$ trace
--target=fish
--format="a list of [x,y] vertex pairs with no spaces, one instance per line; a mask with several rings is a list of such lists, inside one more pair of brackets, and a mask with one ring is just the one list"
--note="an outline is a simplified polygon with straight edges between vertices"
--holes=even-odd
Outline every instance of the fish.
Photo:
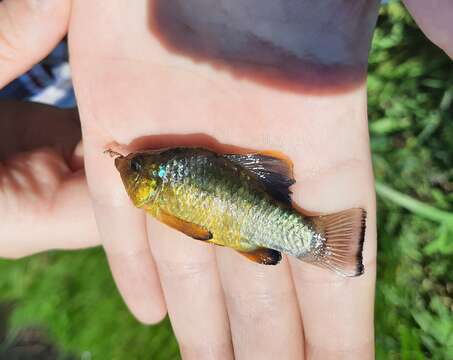
[[161,222],[199,241],[231,248],[252,261],[266,265],[276,265],[282,260],[282,253],[332,271],[342,276],[353,277],[365,273],[362,256],[366,224],[366,211],[362,208],[353,208],[330,214],[308,215],[292,203],[290,187],[295,183],[292,162],[287,156],[277,151],[252,152],[245,154],[224,154],[200,147],[174,147],[164,149],[137,151],[124,156],[111,150],[106,150],[115,158],[114,162],[128,195],[135,206],[142,209]]

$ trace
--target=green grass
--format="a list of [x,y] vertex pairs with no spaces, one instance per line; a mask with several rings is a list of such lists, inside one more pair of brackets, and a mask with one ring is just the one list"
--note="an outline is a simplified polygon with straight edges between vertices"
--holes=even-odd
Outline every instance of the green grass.
[[95,249],[73,253],[50,253],[15,262],[2,261],[0,267],[1,271],[0,292],[2,301],[15,306],[10,318],[10,338],[18,329],[28,326],[40,326],[50,332],[50,336],[67,352],[77,354],[84,354],[84,359],[141,359],[145,356],[151,359],[174,359],[179,357],[178,348],[168,320],[154,327],[146,327],[140,324],[131,316],[120,298],[112,279],[102,250]]
[[438,49],[427,41],[414,24],[400,4],[390,4],[381,18],[375,35],[370,63],[369,90],[369,110],[371,141],[378,196],[378,229],[379,233],[378,278],[376,300],[376,347],[378,359],[453,359],[453,130],[453,63]]
[[[378,359],[453,359],[453,105],[453,64],[443,53],[428,42],[411,20],[401,5],[392,2],[382,13],[375,36],[370,63],[369,92],[369,107],[371,142],[375,172],[377,178],[379,247],[376,304],[376,347]],[[6,345],[19,329],[32,325],[43,327],[66,353],[87,359],[172,359],[180,357],[168,320],[155,327],[144,327],[133,319],[122,302],[112,281],[102,250],[96,249],[72,253],[50,253],[19,261],[0,261],[0,303],[10,303],[14,309],[9,316]]]

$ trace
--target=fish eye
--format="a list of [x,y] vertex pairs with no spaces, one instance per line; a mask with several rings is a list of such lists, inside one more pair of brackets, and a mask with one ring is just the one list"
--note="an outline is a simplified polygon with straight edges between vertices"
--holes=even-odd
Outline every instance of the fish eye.
[[130,169],[135,172],[140,172],[142,167],[142,165],[139,158],[138,160],[137,156],[136,158],[133,158],[130,162]]

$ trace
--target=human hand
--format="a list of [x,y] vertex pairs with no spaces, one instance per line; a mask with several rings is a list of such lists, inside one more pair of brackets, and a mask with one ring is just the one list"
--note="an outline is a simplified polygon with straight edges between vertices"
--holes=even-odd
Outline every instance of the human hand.
[[[84,174],[81,147],[76,148],[81,139],[80,124],[76,110],[63,110],[44,105],[14,101],[0,101],[0,257],[16,258],[51,249],[66,249],[81,248],[96,245],[99,241]],[[29,1],[5,1],[0,4],[0,88],[45,56],[65,32],[69,13],[67,5],[60,3],[53,7],[41,8],[33,8]],[[62,16],[59,23],[53,18],[58,14]]]
[[[374,189],[367,129],[365,71],[367,53],[377,12],[377,1],[357,1],[354,5],[333,1],[315,7],[313,2],[300,2],[305,23],[292,22],[289,33],[307,34],[307,43],[295,52],[310,70],[294,73],[265,83],[245,71],[235,77],[222,66],[219,70],[203,60],[196,62],[168,50],[151,29],[150,24],[155,18],[155,1],[138,0],[131,3],[112,1],[106,7],[103,3],[79,0],[73,4],[69,35],[73,76],[81,115],[87,176],[102,240],[115,280],[130,309],[143,322],[154,323],[162,319],[167,309],[184,358],[218,358],[304,358],[373,358],[373,312],[376,246]],[[114,141],[130,151],[138,148],[183,145],[206,145],[222,148],[223,144],[249,148],[278,150],[287,154],[295,163],[294,201],[309,211],[329,212],[363,206],[368,212],[364,257],[365,274],[357,278],[343,278],[292,258],[284,258],[278,266],[270,267],[249,262],[230,249],[201,244],[156,222],[134,207],[127,196],[112,160],[102,152]],[[194,6],[193,11],[206,20],[219,3],[212,0],[210,8]],[[250,4],[262,10],[280,2],[261,1]],[[262,16],[278,16],[278,6]],[[259,19],[248,16],[246,26]]]

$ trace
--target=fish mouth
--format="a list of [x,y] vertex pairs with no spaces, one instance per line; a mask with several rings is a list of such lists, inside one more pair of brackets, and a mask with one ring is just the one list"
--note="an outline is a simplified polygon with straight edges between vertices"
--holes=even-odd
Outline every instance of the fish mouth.
[[114,160],[114,162],[115,166],[120,173],[127,172],[128,172],[128,163],[129,161],[122,155],[118,155]]
[[140,175],[139,173],[135,173],[131,170],[130,165],[130,159],[124,156],[120,155],[120,156],[116,157],[114,161],[116,167],[119,173],[126,188],[135,188],[139,179]]
[[127,157],[122,154],[109,148],[102,153],[110,155],[110,157],[115,158],[114,161],[115,166],[120,173],[125,169],[125,164],[124,163]]

